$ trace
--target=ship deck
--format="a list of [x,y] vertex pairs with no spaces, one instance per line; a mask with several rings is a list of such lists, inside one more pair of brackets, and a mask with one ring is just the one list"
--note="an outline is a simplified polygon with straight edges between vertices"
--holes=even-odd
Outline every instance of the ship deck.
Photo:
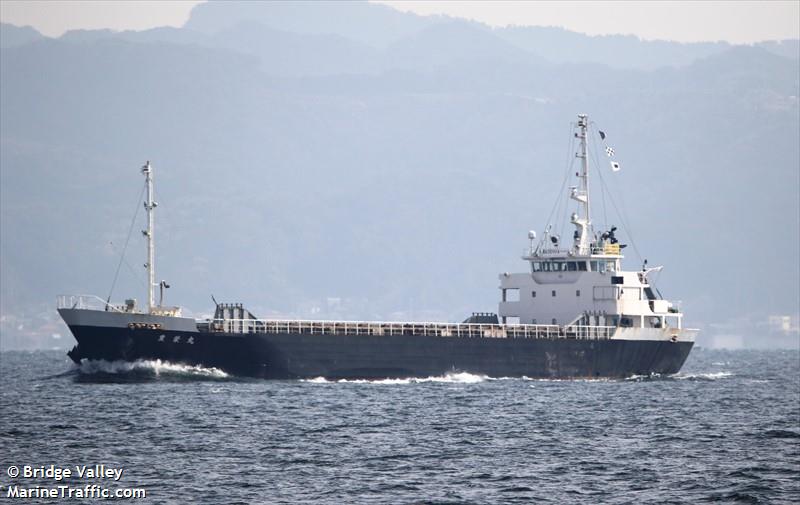
[[389,322],[355,321],[289,320],[255,319],[218,319],[214,320],[198,320],[198,329],[203,332],[248,333],[326,334],[335,335],[420,335],[442,337],[555,339],[562,338],[604,340],[612,337],[617,328],[613,326],[558,325],[454,323],[430,322]]

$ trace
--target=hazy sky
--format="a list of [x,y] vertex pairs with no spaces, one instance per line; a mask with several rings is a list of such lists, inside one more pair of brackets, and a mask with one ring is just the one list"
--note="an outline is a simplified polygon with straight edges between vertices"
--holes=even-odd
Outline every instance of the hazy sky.
[[0,19],[4,22],[20,26],[28,24],[47,36],[59,36],[69,29],[95,29],[108,28],[116,30],[140,30],[160,26],[182,26],[188,19],[191,9],[202,1],[194,0],[179,1],[173,0],[114,0],[110,1],[96,0],[0,0]]
[[[661,39],[687,42],[724,40],[734,43],[747,43],[764,40],[800,38],[800,1],[626,1],[592,2],[542,1],[535,2],[505,1],[482,2],[476,1],[448,1],[440,2],[379,0],[398,9],[425,15],[440,14],[469,18],[495,26],[516,25],[559,26],[575,31],[591,34],[633,34],[645,39]],[[196,0],[174,1],[136,1],[2,0],[0,4],[1,21],[19,25],[30,25],[48,36],[57,36],[70,29],[91,29],[102,28],[139,30],[159,26],[180,26],[186,21],[193,6],[200,2]]]
[[766,40],[800,38],[800,1],[605,1],[538,1],[528,2],[506,1],[482,2],[459,1],[439,2],[382,0],[381,2],[402,10],[412,11],[420,14],[444,14],[469,18],[495,26],[518,25],[557,26],[592,35],[613,34],[632,34],[644,39],[659,39],[686,42],[723,40],[734,43],[748,43]]

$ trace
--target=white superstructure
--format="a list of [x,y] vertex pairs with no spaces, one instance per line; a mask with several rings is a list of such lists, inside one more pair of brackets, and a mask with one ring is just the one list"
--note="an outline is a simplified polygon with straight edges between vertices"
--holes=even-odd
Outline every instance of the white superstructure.
[[570,188],[569,197],[577,203],[577,210],[571,216],[570,221],[575,227],[572,244],[564,248],[558,237],[549,235],[549,226],[538,244],[534,244],[535,233],[530,232],[531,245],[522,258],[529,263],[529,271],[522,273],[504,273],[499,276],[501,293],[498,314],[503,324],[537,324],[617,327],[613,338],[640,340],[693,340],[697,330],[683,329],[682,314],[676,304],[660,298],[647,276],[660,268],[624,271],[621,265],[623,256],[613,228],[598,235],[592,227],[587,140],[589,123],[587,115],[579,115],[575,136],[580,141],[576,158],[580,159],[581,169],[577,174],[578,185]]

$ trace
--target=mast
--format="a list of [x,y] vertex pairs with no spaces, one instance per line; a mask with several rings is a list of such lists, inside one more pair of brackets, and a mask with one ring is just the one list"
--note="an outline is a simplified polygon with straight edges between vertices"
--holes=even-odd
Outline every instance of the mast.
[[585,114],[579,114],[577,126],[579,130],[576,134],[580,141],[579,150],[575,156],[581,159],[581,171],[578,175],[579,181],[579,186],[572,188],[570,197],[579,203],[579,212],[572,214],[571,221],[576,227],[575,252],[580,255],[585,255],[591,253],[590,247],[591,243],[590,230],[591,225],[590,214],[587,141],[588,131],[588,116]]
[[146,200],[144,203],[144,207],[147,213],[148,224],[147,229],[143,233],[147,238],[147,263],[145,264],[148,274],[148,313],[153,313],[155,306],[155,285],[154,250],[154,210],[157,205],[153,200],[153,190],[152,167],[148,160],[141,170],[146,179]]

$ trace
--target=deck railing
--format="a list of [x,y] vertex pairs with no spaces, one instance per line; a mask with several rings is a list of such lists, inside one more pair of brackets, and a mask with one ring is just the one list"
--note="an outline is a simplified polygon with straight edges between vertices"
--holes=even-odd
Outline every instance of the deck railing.
[[[529,247],[522,249],[522,257],[525,259],[532,259],[536,257],[540,257],[540,259],[545,260],[553,256],[562,256],[566,259],[569,259],[573,253],[573,249],[551,248],[532,249]],[[606,244],[603,246],[593,246],[589,249],[590,255],[621,255],[621,249],[620,244]]]
[[551,339],[563,338],[580,339],[607,339],[612,337],[617,327],[611,326],[593,326],[571,325],[566,326],[525,324],[519,325],[491,324],[422,322],[379,322],[345,321],[277,320],[242,319],[216,319],[207,321],[209,331],[231,333],[268,333],[350,335],[373,335],[378,336],[409,335],[473,338],[518,338]]
[[57,300],[57,308],[62,309],[102,310],[106,311],[125,312],[122,307],[108,303],[100,297],[93,295],[58,295]]

